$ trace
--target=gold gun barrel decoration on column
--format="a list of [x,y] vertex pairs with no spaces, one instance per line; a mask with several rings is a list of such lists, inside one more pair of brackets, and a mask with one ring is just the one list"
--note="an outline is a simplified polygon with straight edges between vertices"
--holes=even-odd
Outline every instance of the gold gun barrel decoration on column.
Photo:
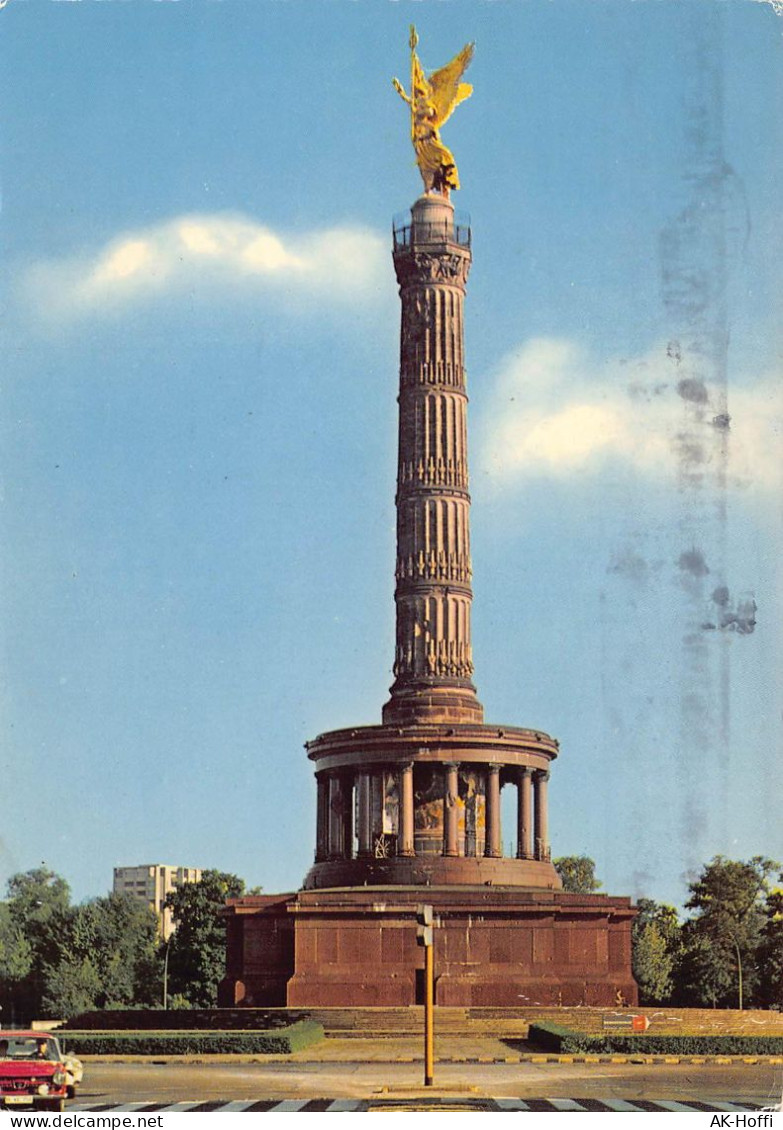
[[416,53],[418,38],[415,27],[411,26],[410,32],[411,66],[411,89],[409,95],[397,79],[393,79],[394,88],[411,108],[411,135],[417,162],[427,193],[436,192],[448,198],[451,189],[460,188],[456,164],[452,152],[441,142],[439,130],[451,115],[455,107],[471,95],[473,87],[460,81],[474,54],[474,43],[469,43],[447,64],[427,77]]

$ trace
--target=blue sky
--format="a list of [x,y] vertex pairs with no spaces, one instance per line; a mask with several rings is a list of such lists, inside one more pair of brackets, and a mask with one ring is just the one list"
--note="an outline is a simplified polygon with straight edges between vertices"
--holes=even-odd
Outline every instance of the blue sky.
[[390,220],[420,193],[405,111],[389,80],[407,77],[408,23],[417,22],[423,65],[433,70],[474,39],[473,94],[443,129],[463,179],[455,204],[472,215],[474,260],[467,301],[476,682],[489,721],[544,729],[562,742],[550,785],[553,853],[592,855],[606,891],[682,902],[689,875],[713,855],[782,857],[781,528],[781,241],[783,18],[757,0],[501,0],[176,2],[12,0],[0,10],[3,358],[2,793],[0,878],[44,861],[70,881],[77,899],[106,892],[113,867],[152,861],[232,870],[269,891],[297,888],[313,857],[315,786],[302,743],[327,729],[378,721],[392,675],[398,303],[390,255]]

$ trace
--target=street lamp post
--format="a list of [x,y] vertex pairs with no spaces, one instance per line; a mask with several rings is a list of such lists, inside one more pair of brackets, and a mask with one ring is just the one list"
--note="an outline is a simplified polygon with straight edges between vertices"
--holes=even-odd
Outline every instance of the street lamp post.
[[163,979],[163,1010],[167,1010],[168,1006],[168,969],[169,949],[173,935],[166,941],[164,956]]
[[738,973],[738,1004],[739,1010],[743,1010],[743,975],[741,955],[739,945],[736,939],[733,939],[737,957]]

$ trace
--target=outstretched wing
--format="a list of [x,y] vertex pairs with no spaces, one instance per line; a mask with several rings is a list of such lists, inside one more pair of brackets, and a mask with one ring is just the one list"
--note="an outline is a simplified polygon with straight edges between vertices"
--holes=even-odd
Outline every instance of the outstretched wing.
[[450,116],[456,106],[470,96],[473,89],[471,85],[460,81],[474,54],[474,44],[469,42],[453,60],[429,76],[429,84],[431,89],[430,98],[436,113],[435,127],[439,128]]

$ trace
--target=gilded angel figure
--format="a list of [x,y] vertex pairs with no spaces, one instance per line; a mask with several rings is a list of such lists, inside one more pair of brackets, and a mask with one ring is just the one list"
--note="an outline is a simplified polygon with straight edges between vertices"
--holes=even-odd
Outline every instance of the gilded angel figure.
[[408,95],[396,77],[392,85],[411,108],[411,134],[417,162],[424,184],[426,192],[437,192],[448,198],[450,190],[460,188],[456,164],[452,153],[440,140],[439,129],[448,120],[456,106],[470,96],[473,87],[460,81],[473,56],[474,44],[468,43],[453,60],[427,77],[416,53],[418,38],[413,25],[410,32],[411,64],[411,91]]

